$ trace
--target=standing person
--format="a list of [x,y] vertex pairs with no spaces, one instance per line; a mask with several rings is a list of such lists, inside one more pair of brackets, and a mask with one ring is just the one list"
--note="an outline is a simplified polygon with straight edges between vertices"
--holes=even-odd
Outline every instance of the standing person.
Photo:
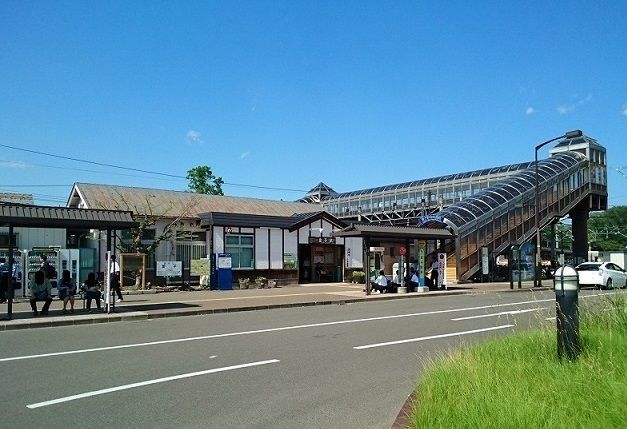
[[116,302],[120,302],[123,301],[123,298],[120,287],[120,269],[118,264],[116,260],[116,255],[111,255],[111,262],[109,266],[109,271],[111,288],[117,294],[117,298]]
[[6,303],[9,284],[10,275],[9,270],[9,265],[4,257],[0,257],[0,303]]
[[63,270],[61,279],[58,283],[57,287],[59,295],[59,299],[63,300],[63,314],[67,313],[66,308],[69,300],[71,308],[69,312],[74,313],[74,305],[76,290],[76,286],[72,280],[71,275],[69,270]]
[[56,271],[53,265],[51,265],[49,261],[47,259],[47,255],[43,254],[41,255],[40,256],[41,266],[40,270],[44,272],[46,278],[50,280],[56,278]]
[[438,289],[438,274],[439,276],[438,269],[438,262],[437,257],[434,257],[432,261],[431,268],[431,281],[433,285],[434,289]]
[[91,312],[91,305],[92,299],[96,300],[97,309],[101,311],[101,302],[100,297],[101,293],[98,287],[98,283],[95,275],[92,271],[88,276],[85,282],[85,286],[86,306],[88,312]]
[[51,291],[52,287],[50,280],[45,275],[43,271],[40,270],[35,272],[29,284],[30,294],[30,304],[34,315],[37,316],[38,314],[36,302],[39,301],[45,301],[41,311],[41,315],[47,315],[52,299]]

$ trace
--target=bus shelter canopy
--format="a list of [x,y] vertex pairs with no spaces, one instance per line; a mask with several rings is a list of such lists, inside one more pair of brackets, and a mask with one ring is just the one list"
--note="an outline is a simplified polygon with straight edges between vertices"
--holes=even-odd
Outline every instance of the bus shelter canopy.
[[0,203],[0,227],[31,227],[64,228],[103,229],[109,230],[126,229],[135,227],[139,224],[132,217],[132,211],[85,209],[5,203]]

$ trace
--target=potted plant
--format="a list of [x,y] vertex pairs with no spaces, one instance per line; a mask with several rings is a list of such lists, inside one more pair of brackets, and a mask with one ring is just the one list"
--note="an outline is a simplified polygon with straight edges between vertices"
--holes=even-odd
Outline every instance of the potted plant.
[[240,289],[249,289],[249,285],[250,279],[246,277],[238,279]]
[[267,278],[262,276],[258,276],[255,280],[255,283],[258,288],[263,288],[266,286],[267,282]]

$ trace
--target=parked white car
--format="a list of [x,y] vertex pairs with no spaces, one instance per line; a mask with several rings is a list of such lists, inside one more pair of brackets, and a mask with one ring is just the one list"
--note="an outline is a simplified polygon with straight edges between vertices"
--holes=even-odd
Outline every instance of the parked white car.
[[601,288],[606,288],[610,289],[615,288],[622,288],[627,287],[627,272],[616,264],[609,262],[587,262],[579,265],[575,268],[578,273],[580,286],[593,286]]

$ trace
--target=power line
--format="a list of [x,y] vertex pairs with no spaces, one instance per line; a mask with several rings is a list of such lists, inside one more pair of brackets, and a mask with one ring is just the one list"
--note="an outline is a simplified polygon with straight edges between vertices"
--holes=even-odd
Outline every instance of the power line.
[[169,174],[167,173],[157,172],[129,167],[125,167],[112,164],[104,163],[99,162],[95,161],[86,160],[70,157],[39,151],[11,146],[10,145],[0,144],[0,147],[5,147],[11,149],[35,154],[39,155],[43,155],[55,158],[68,160],[90,164],[131,171],[135,171],[144,173],[164,176],[174,178],[186,178],[181,176]]
[[[113,168],[122,170],[133,171],[162,176],[170,178],[187,180],[187,177],[178,175],[135,168],[131,167],[127,167],[106,163],[70,157],[39,151],[11,146],[4,144],[0,144],[0,147],[3,147],[15,150],[39,155],[43,155],[59,159],[63,159],[72,161]],[[306,193],[306,190],[285,188],[280,188],[265,186],[226,182],[223,182],[223,185],[239,187],[244,187],[258,189]],[[55,166],[49,168],[60,168]]]

